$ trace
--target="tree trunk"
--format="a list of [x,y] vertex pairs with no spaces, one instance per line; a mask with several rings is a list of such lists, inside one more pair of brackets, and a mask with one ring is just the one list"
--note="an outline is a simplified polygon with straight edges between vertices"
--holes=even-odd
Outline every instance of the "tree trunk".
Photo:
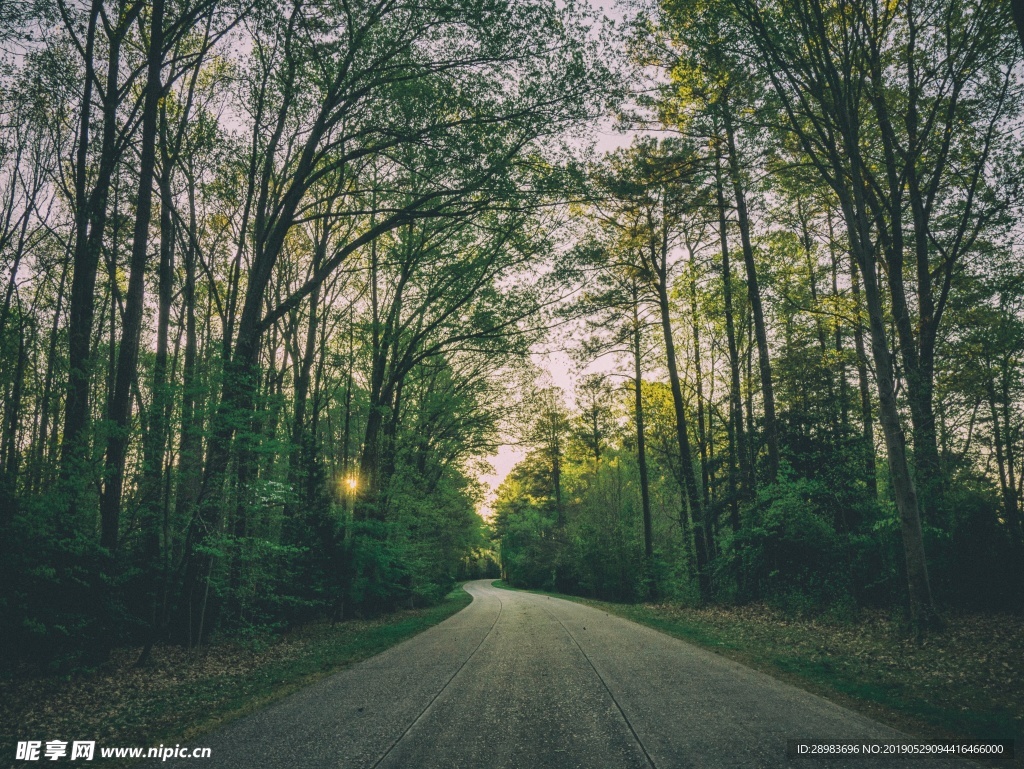
[[[1006,484],[1003,490],[1004,508],[1007,524],[1015,529],[1016,541],[1019,548],[1024,548],[1024,521],[1021,514],[1018,492],[1016,462],[1013,437],[1014,431],[1011,421],[1011,405],[1013,397],[1014,381],[1011,362],[1005,356],[1001,361],[1001,413],[1004,429],[1004,453],[1006,461]],[[994,414],[994,421],[998,422],[998,416]]]
[[700,335],[697,301],[696,276],[696,269],[691,258],[689,285],[689,296],[691,305],[693,348],[694,355],[695,389],[697,405],[697,429],[698,453],[700,460],[704,510],[709,510],[712,493],[712,479],[709,473],[708,464],[708,431],[705,418],[705,408],[701,362]]
[[723,111],[723,121],[726,132],[730,175],[733,186],[747,281],[748,297],[750,303],[758,352],[759,367],[765,422],[764,434],[768,455],[768,481],[773,484],[777,478],[780,460],[774,391],[766,329],[757,273],[750,233],[749,219],[729,106],[725,104]]
[[[0,459],[3,465],[4,485],[12,497],[14,497],[19,467],[18,428],[21,418],[21,409],[25,371],[28,360],[26,348],[26,330],[23,324],[19,331],[19,339],[13,380],[8,401],[5,406],[3,430],[0,445],[2,449]],[[7,509],[13,509],[12,505]]]
[[353,492],[348,482],[352,479],[349,476],[352,405],[352,398],[353,376],[355,363],[354,348],[354,311],[350,305],[349,326],[349,353],[347,363],[345,395],[345,408],[342,439],[342,470],[344,477],[344,499],[346,510]]
[[[305,343],[294,384],[294,402],[291,435],[291,461],[289,467],[289,483],[298,501],[298,509],[308,509],[310,500],[308,479],[312,474],[311,469],[316,460],[314,449],[315,437],[307,422],[306,409],[319,326],[319,308],[320,288],[316,287],[311,293]],[[320,264],[321,244],[318,244],[312,267],[314,273]],[[327,233],[323,235],[322,247],[326,249]],[[287,510],[286,517],[291,518],[295,511]]]
[[[842,324],[836,322],[834,332],[834,348],[838,362],[839,396],[840,406],[840,427],[844,435],[849,424],[848,403],[849,397],[848,392],[847,371],[843,345],[844,341]],[[831,271],[832,295],[834,299],[840,296],[839,283],[839,261],[835,246],[832,216],[830,209],[827,214]]]
[[47,444],[50,437],[50,420],[56,416],[51,414],[51,402],[59,333],[62,318],[63,304],[67,281],[68,265],[66,259],[62,264],[60,281],[49,338],[42,396],[40,407],[40,426],[37,453],[32,473],[31,488],[33,493],[38,492],[43,484],[51,481],[50,469],[55,456],[51,450],[48,455]]
[[175,499],[175,511],[179,519],[190,519],[198,495],[201,478],[202,438],[202,416],[197,406],[201,393],[198,369],[198,342],[196,324],[196,314],[197,232],[198,227],[194,195],[195,191],[194,176],[189,172],[189,218],[188,222],[189,236],[183,256],[184,282],[182,293],[182,321],[184,325],[185,346],[183,359],[178,472],[178,481]]
[[[721,254],[724,310],[730,373],[730,390],[729,394],[730,412],[729,428],[730,480],[732,488],[730,508],[731,512],[731,524],[734,532],[740,529],[739,508],[740,497],[747,500],[753,496],[755,489],[755,482],[747,448],[744,425],[741,383],[741,368],[736,337],[732,296],[732,277],[727,232],[726,206],[719,158],[716,153],[716,193],[719,218],[719,231]],[[739,484],[736,478],[737,466],[739,471]]]
[[84,89],[75,174],[75,239],[68,323],[68,376],[61,453],[61,478],[70,484],[69,509],[74,510],[80,489],[77,479],[88,456],[89,394],[92,362],[91,343],[95,310],[95,286],[107,217],[107,202],[115,165],[115,147],[120,41],[116,36],[110,39],[105,96],[103,106],[103,125],[97,178],[91,192],[85,192],[90,170],[89,153],[92,92],[95,75],[93,56],[96,26],[102,7],[102,0],[94,0],[91,10],[85,55]]
[[152,193],[156,161],[156,141],[160,99],[162,94],[161,77],[163,50],[163,28],[164,0],[153,0],[147,67],[147,79],[142,118],[139,182],[128,287],[113,399],[107,420],[112,426],[106,449],[105,485],[101,499],[101,546],[113,551],[117,548],[121,501],[127,452],[130,436],[131,388],[137,375],[150,221],[152,210]]
[[144,473],[142,487],[141,535],[142,539],[142,567],[146,574],[146,588],[151,608],[150,623],[150,636],[137,662],[140,666],[146,664],[161,623],[160,596],[160,574],[163,565],[160,556],[161,520],[169,500],[163,500],[164,458],[170,426],[172,399],[167,375],[170,316],[173,282],[174,232],[170,183],[170,163],[165,149],[163,159],[163,168],[158,180],[161,201],[160,220],[160,256],[158,272],[158,301],[157,346],[153,371],[152,401],[150,407],[149,428],[143,436]]
[[850,273],[852,290],[857,316],[857,320],[854,326],[854,335],[861,406],[861,414],[865,470],[865,478],[871,499],[877,500],[878,496],[873,414],[867,365],[867,357],[860,317],[862,305],[858,272],[855,258],[851,252],[850,259]]
[[1018,32],[1022,47],[1024,47],[1024,0],[1011,0],[1011,5],[1014,19]]
[[652,594],[655,589],[650,571],[653,558],[653,533],[648,472],[646,454],[641,362],[642,353],[641,344],[641,331],[638,307],[639,303],[639,288],[634,277],[632,284],[632,309],[633,317],[632,334],[634,366],[635,400],[634,399],[638,463],[642,508],[645,562],[648,568],[648,594]]
[[653,237],[650,245],[652,266],[655,271],[655,279],[669,375],[676,421],[676,434],[678,445],[681,476],[683,481],[683,509],[681,513],[684,531],[687,507],[693,519],[698,587],[701,601],[709,601],[711,596],[711,583],[708,569],[710,549],[708,539],[708,532],[702,504],[702,494],[697,482],[687,426],[684,401],[678,371],[671,325],[671,318],[667,287],[667,221],[663,225],[659,260],[658,246]]
[[886,335],[884,311],[878,281],[869,225],[857,214],[851,201],[843,199],[842,203],[849,234],[851,251],[857,259],[864,288],[879,401],[880,420],[886,445],[890,476],[899,516],[906,564],[911,620],[918,634],[939,624],[930,587],[917,496],[906,455],[905,442],[896,399],[893,364]]
[[1003,501],[1005,519],[1010,526],[1015,522],[1017,517],[1015,493],[1013,483],[1009,481],[999,411],[997,404],[994,383],[990,380],[988,384],[988,398],[992,423],[994,448],[1001,494]]

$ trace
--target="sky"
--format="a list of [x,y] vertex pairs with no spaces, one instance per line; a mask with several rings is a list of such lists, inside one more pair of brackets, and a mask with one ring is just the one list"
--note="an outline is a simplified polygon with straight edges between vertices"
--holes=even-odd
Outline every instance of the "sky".
[[[575,382],[580,373],[567,354],[560,351],[551,352],[539,350],[532,355],[534,366],[549,374],[553,384],[564,391],[567,405],[573,404]],[[498,487],[516,464],[525,458],[526,450],[521,447],[508,444],[501,446],[495,454],[485,458],[495,471],[480,476],[480,480],[488,486],[490,490],[480,512],[486,520],[490,514],[490,507]],[[595,148],[599,153],[605,153],[630,144],[632,134],[615,131],[609,121],[607,125],[601,127],[594,136]],[[591,7],[613,20],[616,25],[620,25],[625,17],[622,0],[588,0]],[[587,371],[596,370],[591,366]]]
[[[491,489],[479,513],[486,519],[490,514],[490,506],[493,501],[497,488],[516,464],[525,458],[527,450],[521,447],[509,444],[500,446],[496,453],[486,458],[495,471],[480,476],[480,480]],[[535,352],[532,357],[534,365],[539,369],[548,372],[554,385],[562,389],[565,394],[567,404],[571,404],[573,400],[574,386],[577,374],[574,366],[567,355],[562,352],[549,353]]]
[[[573,403],[574,384],[579,372],[564,352],[538,352],[533,355],[533,363],[540,369],[548,372],[554,384],[565,392],[567,404]],[[490,511],[489,505],[497,488],[515,465],[525,457],[526,451],[522,448],[510,445],[502,445],[496,453],[486,458],[495,471],[481,476],[480,480],[489,486],[491,491],[480,513],[486,518]],[[632,136],[614,130],[610,124],[597,132],[595,137],[595,148],[601,154],[629,144]],[[589,0],[590,6],[619,25],[625,19],[624,0]]]

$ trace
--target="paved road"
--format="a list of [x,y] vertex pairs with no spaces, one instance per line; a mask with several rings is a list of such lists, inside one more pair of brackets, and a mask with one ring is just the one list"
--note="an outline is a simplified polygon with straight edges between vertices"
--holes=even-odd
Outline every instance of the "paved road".
[[[787,738],[846,739],[899,739],[899,734],[848,710],[704,650],[595,609],[562,600],[493,588],[486,580],[467,584],[473,604],[443,623],[375,657],[351,667],[232,725],[198,744],[212,747],[212,759],[162,764],[217,769],[591,769],[759,767],[893,767],[892,762],[786,760]],[[952,767],[956,762],[913,760],[907,768]]]

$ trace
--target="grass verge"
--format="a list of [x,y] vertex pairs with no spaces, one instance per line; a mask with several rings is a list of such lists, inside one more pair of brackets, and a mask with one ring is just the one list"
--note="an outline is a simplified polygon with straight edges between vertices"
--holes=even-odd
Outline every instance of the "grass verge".
[[[855,623],[832,622],[821,619],[794,619],[764,606],[690,608],[667,604],[618,604],[553,593],[544,593],[598,608],[706,648],[836,702],[910,734],[925,739],[1015,739],[1019,750],[1024,749],[1024,618],[1012,615],[965,614],[948,616],[946,630],[930,636],[919,646],[880,612],[863,612]],[[493,585],[513,590],[499,580]]]
[[434,608],[401,611],[373,620],[353,620],[333,625],[327,623],[307,625],[269,641],[258,639],[248,643],[227,642],[211,645],[196,653],[169,646],[153,648],[153,663],[142,669],[133,666],[140,649],[117,649],[108,663],[94,673],[69,677],[0,681],[0,742],[9,761],[13,759],[16,740],[95,740],[97,761],[106,766],[127,766],[131,761],[99,761],[99,747],[145,747],[180,744],[199,748],[198,738],[230,720],[254,711],[348,665],[374,655],[446,619],[472,602],[471,596],[458,587]]

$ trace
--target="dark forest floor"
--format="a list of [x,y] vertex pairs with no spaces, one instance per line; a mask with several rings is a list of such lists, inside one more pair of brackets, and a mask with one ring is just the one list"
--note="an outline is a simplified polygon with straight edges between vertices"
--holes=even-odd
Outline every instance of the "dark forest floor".
[[0,766],[7,766],[13,759],[17,740],[95,740],[98,747],[149,747],[161,744],[196,744],[196,738],[230,720],[257,709],[351,663],[376,654],[451,616],[470,602],[470,596],[459,587],[436,607],[398,612],[377,619],[312,624],[277,637],[257,638],[248,642],[226,641],[209,645],[194,653],[177,646],[154,646],[151,663],[143,668],[134,667],[140,648],[117,649],[106,664],[90,673],[71,676],[0,680],[0,741],[5,754]]
[[945,613],[946,630],[927,636],[919,646],[901,625],[881,611],[862,611],[854,621],[795,618],[763,605],[695,609],[668,604],[626,605],[562,596],[592,605],[702,646],[832,700],[918,737],[933,739],[1016,739],[1019,752],[1024,746],[1024,617],[1009,614]]

